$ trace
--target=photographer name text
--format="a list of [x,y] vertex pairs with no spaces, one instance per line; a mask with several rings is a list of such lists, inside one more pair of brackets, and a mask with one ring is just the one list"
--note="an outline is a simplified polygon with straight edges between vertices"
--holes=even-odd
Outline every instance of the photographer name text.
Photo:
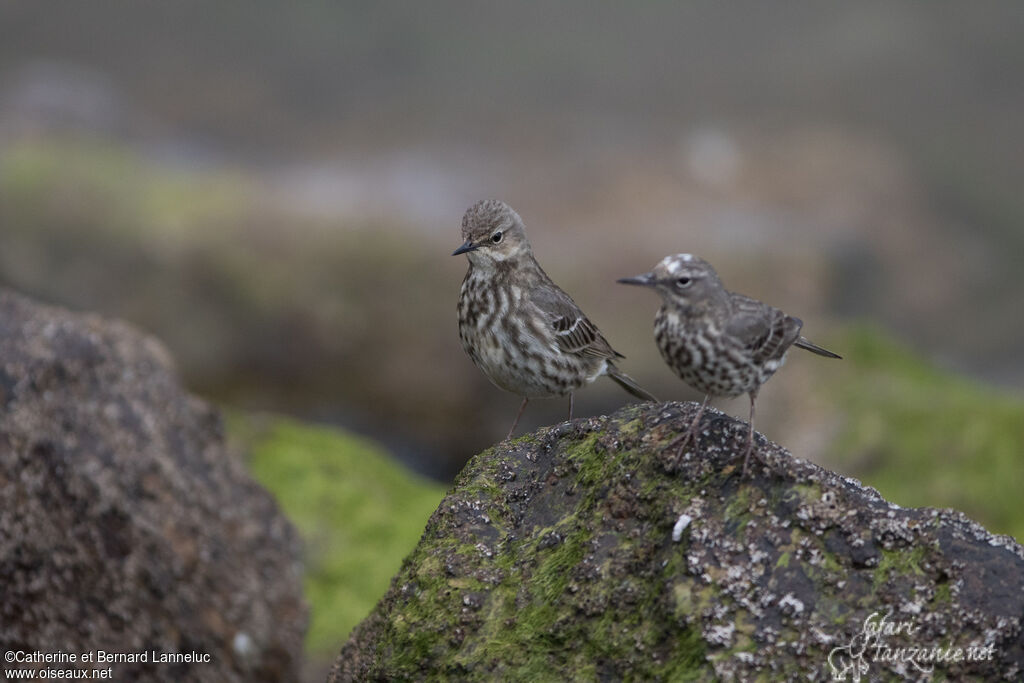
[[153,649],[139,652],[118,652],[102,650],[89,651],[81,653],[60,651],[56,652],[26,651],[18,650],[6,652],[4,658],[7,663],[34,664],[102,664],[125,663],[151,663],[155,664],[178,663],[211,663],[211,654],[196,652],[160,652]]

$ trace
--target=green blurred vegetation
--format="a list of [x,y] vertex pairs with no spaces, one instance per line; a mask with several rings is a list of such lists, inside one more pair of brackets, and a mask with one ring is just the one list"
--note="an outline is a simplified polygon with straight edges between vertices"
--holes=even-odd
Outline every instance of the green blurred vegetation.
[[86,137],[28,139],[6,147],[0,163],[0,183],[6,201],[16,203],[10,207],[22,224],[59,218],[61,211],[84,209],[101,214],[102,220],[91,220],[89,227],[112,236],[129,236],[142,227],[163,234],[167,246],[173,245],[176,237],[188,231],[194,232],[214,220],[222,223],[237,221],[243,209],[252,204],[256,195],[255,190],[242,174],[233,174],[222,170],[204,172],[193,169],[181,170],[146,162],[131,147]]
[[353,627],[368,614],[387,588],[405,556],[417,545],[427,520],[444,495],[444,487],[409,472],[373,442],[333,429],[305,425],[282,417],[232,413],[227,422],[232,441],[248,454],[248,464],[253,475],[271,492],[303,536],[306,568],[305,590],[312,614],[307,640],[307,652],[316,659],[333,658]]
[[962,511],[994,533],[1008,534],[1024,542],[1024,399],[936,367],[873,326],[852,327],[836,346],[845,350],[838,385],[829,389],[841,398],[838,408],[846,418],[845,427],[833,446],[834,458],[842,467],[878,490],[885,498],[903,506],[951,507]]

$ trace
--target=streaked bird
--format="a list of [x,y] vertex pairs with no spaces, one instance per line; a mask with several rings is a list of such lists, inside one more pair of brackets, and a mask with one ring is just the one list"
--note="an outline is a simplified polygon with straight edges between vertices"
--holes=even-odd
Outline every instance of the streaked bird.
[[755,404],[759,389],[783,364],[792,345],[829,358],[841,357],[800,336],[802,321],[760,301],[726,290],[712,266],[702,259],[690,254],[676,254],[663,259],[652,272],[617,281],[621,283],[654,288],[662,298],[662,304],[656,315],[654,325],[655,340],[665,362],[686,383],[705,394],[702,404],[689,428],[670,448],[679,443],[679,456],[689,441],[695,437],[700,420],[712,396],[734,397],[746,393],[750,396],[750,415],[743,469],[744,477],[753,443]]
[[569,397],[569,419],[573,410],[573,392],[602,375],[607,375],[632,395],[650,401],[657,400],[616,367],[615,360],[624,357],[613,349],[598,329],[583,313],[573,300],[550,279],[534,257],[520,216],[504,202],[486,199],[469,207],[462,220],[463,243],[452,255],[466,254],[470,266],[463,281],[457,308],[460,340],[464,349],[473,361],[496,386],[524,398],[507,437],[511,437],[530,398]]

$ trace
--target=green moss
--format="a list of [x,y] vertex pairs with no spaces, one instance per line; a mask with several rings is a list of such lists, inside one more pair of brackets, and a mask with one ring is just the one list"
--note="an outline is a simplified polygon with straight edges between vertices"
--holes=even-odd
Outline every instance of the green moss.
[[744,542],[746,537],[745,533],[747,525],[752,517],[752,513],[750,509],[750,494],[746,487],[741,487],[737,493],[732,498],[725,510],[723,516],[729,525],[735,528],[735,533],[739,541]]
[[620,433],[626,436],[631,436],[640,432],[643,427],[643,422],[639,418],[628,421],[620,426]]
[[749,492],[745,489],[740,489],[731,499],[725,511],[725,519],[731,519],[745,516],[749,516]]
[[596,433],[591,433],[587,438],[568,449],[565,455],[566,459],[578,468],[577,482],[583,485],[589,485],[598,482],[607,476],[607,464],[603,462],[601,458],[597,457],[594,446],[598,437]]
[[904,576],[912,574],[922,576],[926,573],[920,566],[926,557],[927,549],[920,545],[909,550],[890,550],[884,549],[880,552],[882,556],[877,567],[874,572],[874,584],[876,588],[894,576]]
[[534,585],[540,594],[536,596],[543,600],[557,600],[566,589],[571,577],[570,571],[580,563],[589,549],[590,533],[586,530],[581,528],[575,530],[561,543],[546,551],[542,550],[537,551],[539,563],[534,573]]
[[699,629],[691,627],[683,630],[671,657],[663,668],[657,672],[656,678],[662,680],[681,683],[695,681],[708,680],[707,658],[707,647],[702,637]]
[[[543,652],[552,647],[558,647],[571,638],[559,628],[560,620],[570,615],[562,600],[572,577],[571,570],[580,563],[589,549],[590,535],[577,521],[575,517],[570,516],[553,528],[540,530],[517,545],[526,546],[507,554],[534,556],[537,562],[529,571],[530,593],[520,593],[517,581],[509,582],[491,596],[489,612],[483,622],[488,634],[480,640],[484,643],[478,650],[460,651],[455,660],[465,665],[481,659],[507,663],[511,668],[508,674],[514,680],[531,680],[549,671],[544,654],[523,659],[523,652]],[[564,540],[550,547],[538,547],[549,534],[559,534]],[[587,662],[581,659],[580,666],[586,666]],[[538,641],[544,643],[544,647],[537,647]]]
[[[313,655],[330,656],[387,589],[390,580],[420,538],[425,523],[445,493],[443,487],[409,473],[372,442],[332,429],[313,427],[277,417],[251,417],[235,413],[228,420],[229,434],[249,452],[249,467],[255,477],[272,492],[286,514],[298,528],[304,540],[306,568],[305,590],[312,614],[306,649]],[[440,561],[430,557],[424,567],[441,575]]]
[[786,499],[790,502],[802,502],[808,504],[812,504],[820,501],[822,493],[820,485],[814,484],[795,484],[786,492]]
[[841,573],[845,571],[839,561],[836,554],[829,551],[825,548],[824,542],[820,540],[820,537],[816,537],[820,542],[823,555],[823,561],[822,565],[825,570],[832,573],[837,574]]
[[841,343],[845,360],[837,366],[837,385],[842,387],[840,398],[847,425],[833,447],[838,461],[848,463],[846,469],[880,491],[885,498],[904,506],[952,507],[961,510],[993,532],[1008,534],[1024,541],[1024,506],[1020,506],[1020,492],[1024,487],[1024,468],[1020,468],[1020,444],[1024,443],[1024,400],[935,367],[874,328],[862,327],[850,330]]
[[673,595],[675,602],[675,617],[682,619],[694,614],[699,614],[706,608],[712,605],[717,594],[716,587],[709,585],[705,585],[691,581],[676,583],[673,589]]

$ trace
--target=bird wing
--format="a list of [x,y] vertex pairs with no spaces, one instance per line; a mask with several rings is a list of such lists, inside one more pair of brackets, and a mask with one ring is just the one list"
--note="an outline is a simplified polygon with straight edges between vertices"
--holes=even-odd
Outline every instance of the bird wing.
[[774,358],[780,358],[798,338],[802,323],[799,319],[785,314],[779,309],[741,295],[733,294],[731,298],[732,313],[725,325],[724,332],[750,353],[753,361],[757,363],[763,363]]
[[573,300],[563,291],[552,283],[548,282],[531,290],[531,301],[539,311],[544,321],[553,332],[558,347],[565,353],[602,358],[623,357],[613,349],[597,328],[583,313]]

